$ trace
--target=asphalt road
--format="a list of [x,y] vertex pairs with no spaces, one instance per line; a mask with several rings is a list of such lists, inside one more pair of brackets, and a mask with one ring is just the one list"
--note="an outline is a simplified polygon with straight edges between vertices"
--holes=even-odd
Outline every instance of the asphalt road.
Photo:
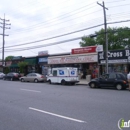
[[0,130],[119,130],[117,125],[120,118],[124,118],[126,121],[130,120],[130,93],[128,90],[120,91],[112,89],[91,89],[87,86],[83,85],[68,86],[64,86],[55,84],[51,85],[47,83],[23,83],[16,81],[6,81],[0,80]]

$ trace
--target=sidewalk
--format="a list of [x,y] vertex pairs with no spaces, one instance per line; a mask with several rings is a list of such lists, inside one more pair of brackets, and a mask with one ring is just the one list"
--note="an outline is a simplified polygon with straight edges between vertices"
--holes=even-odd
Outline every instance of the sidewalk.
[[80,82],[76,83],[78,85],[88,85],[88,83],[86,79],[80,79]]

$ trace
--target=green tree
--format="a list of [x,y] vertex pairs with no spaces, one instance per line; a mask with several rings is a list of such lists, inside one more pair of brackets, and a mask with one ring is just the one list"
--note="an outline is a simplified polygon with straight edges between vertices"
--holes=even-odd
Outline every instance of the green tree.
[[[127,27],[113,28],[108,27],[108,49],[110,50],[121,49],[130,48],[130,28]],[[82,41],[79,43],[81,47],[89,46],[98,45],[103,45],[104,50],[105,48],[105,40],[104,29],[102,29],[100,30],[95,32],[96,37],[95,37],[91,35],[87,37],[86,36],[82,37]]]
[[24,73],[24,69],[26,65],[27,67],[28,63],[23,61],[24,62],[20,62],[19,61],[18,66],[20,69],[20,73]]
[[7,56],[5,59],[5,61],[12,60],[12,58],[15,56]]
[[9,67],[4,68],[4,71],[2,71],[6,74],[9,73],[10,70]]

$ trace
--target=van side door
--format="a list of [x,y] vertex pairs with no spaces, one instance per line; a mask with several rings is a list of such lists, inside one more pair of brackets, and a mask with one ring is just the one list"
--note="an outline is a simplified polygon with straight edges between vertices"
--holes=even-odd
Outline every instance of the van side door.
[[51,78],[51,82],[56,83],[57,83],[58,79],[57,72],[57,70],[53,70],[52,73],[53,76]]
[[65,69],[59,69],[58,72],[58,83],[61,83],[62,80],[65,80],[66,82],[67,78],[67,70]]
[[109,87],[113,87],[116,80],[117,80],[116,75],[115,73],[110,73],[108,78],[106,82]]

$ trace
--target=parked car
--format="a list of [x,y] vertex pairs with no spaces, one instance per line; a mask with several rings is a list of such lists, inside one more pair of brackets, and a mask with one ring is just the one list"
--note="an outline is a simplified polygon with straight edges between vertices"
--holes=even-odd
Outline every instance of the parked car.
[[20,76],[20,81],[23,82],[36,82],[34,83],[41,82],[45,82],[47,80],[46,77],[47,76],[44,76],[38,73],[30,73],[25,76],[21,77]]
[[0,79],[4,79],[2,78],[6,75],[2,72],[0,72]]
[[99,78],[92,79],[89,83],[89,86],[92,88],[101,87],[103,87],[106,88],[104,87],[109,88],[107,87],[112,88],[116,88],[117,90],[126,89],[128,87],[128,83],[126,75],[125,75],[122,73],[111,73],[109,74],[105,74],[103,75]]
[[13,81],[14,80],[19,80],[20,76],[21,75],[15,72],[11,72],[7,74],[4,75],[6,76],[3,76],[3,80],[9,80]]

